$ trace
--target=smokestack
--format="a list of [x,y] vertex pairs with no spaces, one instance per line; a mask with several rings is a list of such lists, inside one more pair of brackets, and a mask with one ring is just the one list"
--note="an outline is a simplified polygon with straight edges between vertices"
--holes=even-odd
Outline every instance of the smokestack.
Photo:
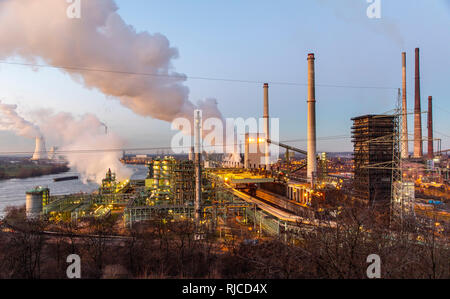
[[264,133],[266,142],[265,143],[265,164],[267,167],[270,163],[269,147],[269,143],[266,141],[270,139],[269,132],[269,87],[268,83],[265,83],[263,89],[264,87],[264,113],[263,117],[264,123]]
[[195,211],[195,222],[197,229],[200,222],[201,209],[202,193],[201,162],[202,150],[201,146],[202,132],[202,110],[195,110],[194,113],[195,131],[194,135],[195,141],[195,180],[196,178],[195,199],[194,205]]
[[429,159],[433,159],[434,157],[434,152],[433,133],[433,122],[432,103],[432,96],[429,96],[428,101],[428,157]]
[[420,77],[419,54],[419,48],[416,48],[415,51],[415,108],[414,113],[415,117],[414,130],[414,158],[423,158],[423,148],[422,133],[421,110],[420,86]]
[[406,160],[409,156],[408,133],[408,123],[407,116],[408,118],[407,109],[407,102],[406,69],[406,54],[404,51],[402,54],[402,90],[403,88],[402,95],[402,138],[401,157]]
[[313,183],[315,176],[317,172],[316,149],[316,115],[315,106],[316,102],[315,97],[315,57],[313,53],[308,54],[308,95],[307,101],[308,105],[308,117],[307,140],[307,177],[309,182]]
[[194,154],[194,147],[191,147],[188,157],[189,161],[195,161]]
[[48,157],[46,149],[45,141],[43,137],[41,136],[37,136],[36,139],[35,151],[31,160],[33,161],[44,160],[42,159],[47,159]]

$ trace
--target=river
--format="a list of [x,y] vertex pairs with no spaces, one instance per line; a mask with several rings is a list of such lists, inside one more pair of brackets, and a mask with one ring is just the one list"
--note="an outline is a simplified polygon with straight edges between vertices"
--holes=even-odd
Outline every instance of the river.
[[[25,193],[37,186],[44,186],[50,188],[50,195],[64,195],[81,192],[91,193],[99,188],[98,184],[92,183],[84,184],[81,180],[77,180],[58,182],[53,181],[54,178],[70,176],[79,176],[79,173],[73,170],[65,173],[24,179],[18,179],[0,180],[0,217],[4,215],[4,209],[9,206],[21,206],[25,204]],[[133,174],[131,179],[145,179],[147,172],[147,167],[144,165],[131,166],[130,164],[129,168],[133,170]]]

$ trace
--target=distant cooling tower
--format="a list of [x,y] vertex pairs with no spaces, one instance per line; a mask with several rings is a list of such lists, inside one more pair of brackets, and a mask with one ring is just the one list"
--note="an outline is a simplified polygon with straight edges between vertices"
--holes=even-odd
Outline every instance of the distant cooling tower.
[[54,146],[52,146],[48,154],[48,159],[53,160],[56,158],[56,152],[57,148]]
[[35,151],[31,160],[35,161],[39,160],[43,160],[48,159],[47,151],[46,150],[45,141],[43,137],[42,136],[40,137],[36,137],[36,144]]

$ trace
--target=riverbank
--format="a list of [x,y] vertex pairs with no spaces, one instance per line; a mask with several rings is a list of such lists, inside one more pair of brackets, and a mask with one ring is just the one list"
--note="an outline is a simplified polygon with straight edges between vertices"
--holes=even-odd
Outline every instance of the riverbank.
[[0,180],[15,179],[21,179],[38,177],[48,175],[64,173],[68,172],[70,169],[66,163],[43,163],[41,162],[37,163],[24,158],[2,158],[0,161]]
[[[53,181],[62,175],[55,174],[32,178],[18,179],[0,180],[0,206],[0,218],[4,215],[3,210],[9,206],[20,206],[25,205],[25,193],[29,190],[33,189],[37,186],[44,186],[49,188],[52,195],[64,195],[78,193],[82,192],[87,193],[91,193],[98,190],[99,185],[94,182],[90,182],[84,183],[81,179],[82,175],[74,169],[73,169],[63,175],[65,176],[77,176],[81,178],[77,180],[57,182]],[[133,171],[132,179],[145,179],[148,169],[146,166],[129,166]]]

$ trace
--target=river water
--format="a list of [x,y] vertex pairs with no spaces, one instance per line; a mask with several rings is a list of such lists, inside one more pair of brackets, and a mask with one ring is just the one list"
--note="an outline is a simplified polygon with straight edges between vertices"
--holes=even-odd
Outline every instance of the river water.
[[[9,206],[21,206],[25,204],[25,193],[37,186],[44,186],[50,188],[50,195],[64,195],[82,192],[91,193],[100,187],[95,183],[84,184],[81,180],[77,180],[60,182],[54,182],[53,178],[72,176],[80,176],[77,172],[73,170],[70,171],[65,173],[38,177],[33,178],[21,179],[0,180],[0,217],[4,216],[4,209]],[[133,170],[133,174],[131,179],[145,179],[148,168],[144,165],[139,165],[135,166],[126,166]]]

